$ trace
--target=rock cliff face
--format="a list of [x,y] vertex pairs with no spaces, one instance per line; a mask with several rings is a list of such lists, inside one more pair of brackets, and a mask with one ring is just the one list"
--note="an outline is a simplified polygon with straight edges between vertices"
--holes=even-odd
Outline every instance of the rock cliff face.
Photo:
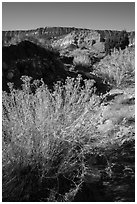
[[[47,27],[43,28],[39,28],[34,30],[27,30],[19,31],[21,30],[13,31],[3,31],[2,34],[2,42],[3,46],[17,45],[19,43],[25,40],[29,41],[37,45],[41,46],[45,48],[55,49],[59,51],[61,55],[67,56],[68,57],[72,56],[72,51],[76,50],[77,49],[81,49],[81,50],[85,49],[89,52],[90,50],[90,55],[97,55],[103,58],[106,50],[105,45],[105,41],[109,36],[113,36],[114,34],[118,34],[122,31],[101,30],[81,29],[72,27],[66,28],[68,27]],[[134,45],[135,39],[135,32],[130,32],[128,33],[130,45]]]
[[[49,45],[53,44],[53,46],[58,45],[60,41],[61,42],[63,46],[64,44],[66,47],[67,42],[64,41],[68,41],[70,45],[70,42],[72,39],[72,42],[77,44],[79,46],[85,46],[86,43],[89,46],[93,45],[96,42],[101,41],[102,43],[102,39],[106,39],[108,35],[113,35],[113,33],[118,32],[120,33],[120,31],[102,30],[97,30],[85,29],[70,27],[46,27],[44,28],[39,28],[31,30],[25,30],[7,31],[3,31],[2,34],[2,40],[3,46],[8,46],[12,44],[16,44],[23,40],[27,39],[25,40],[31,39],[29,40],[40,42],[42,45],[44,41],[45,42],[51,44]],[[134,41],[135,37],[135,32],[129,32],[128,35],[129,35],[129,39],[130,41]]]
[[35,42],[42,45],[43,46],[51,46],[51,47],[60,49],[73,45],[80,47],[85,47],[89,48],[93,43],[101,41],[100,40],[100,34],[97,32],[92,30],[84,29],[71,28],[57,27],[47,27],[43,28],[40,28],[35,30],[19,31],[3,31],[3,35],[2,38],[3,42],[3,46],[8,46],[12,44],[16,44],[22,41],[23,40],[29,40]]
[[27,40],[30,39],[33,41],[33,40],[44,39],[48,42],[49,42],[53,39],[63,35],[65,35],[69,33],[74,30],[76,29],[74,28],[56,27],[46,27],[44,28],[40,28],[33,30],[26,30],[8,31],[3,31],[2,34],[3,46],[9,46],[11,44],[16,44],[25,39]]
[[61,48],[65,48],[70,46],[71,45],[75,45],[76,47],[83,48],[83,47],[89,49],[90,49],[91,46],[97,42],[100,42],[100,34],[98,32],[91,30],[83,30],[79,31],[74,31],[62,38],[58,40],[55,40],[52,45],[52,46],[60,49]]

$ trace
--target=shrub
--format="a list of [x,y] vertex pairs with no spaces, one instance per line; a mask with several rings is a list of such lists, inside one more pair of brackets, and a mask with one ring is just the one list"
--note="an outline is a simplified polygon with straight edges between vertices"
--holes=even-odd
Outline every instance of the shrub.
[[94,44],[93,47],[99,52],[104,52],[105,50],[104,43],[100,42],[98,42]]
[[[84,125],[84,117],[87,113],[88,107],[93,114],[93,116],[100,99],[93,94],[92,82],[88,81],[85,81],[85,86],[80,88],[81,77],[78,77],[76,80],[68,78],[64,86],[58,82],[55,86],[54,93],[50,92],[43,82],[41,86],[38,86],[40,81],[34,81],[33,86],[38,87],[36,93],[32,95],[31,91],[30,78],[26,77],[27,78],[21,77],[24,82],[23,86],[23,90],[15,90],[12,83],[9,84],[10,90],[10,95],[3,91],[3,201],[41,201],[60,201],[69,199],[72,200],[79,189],[81,185],[83,177],[88,168],[85,162],[85,155],[95,147],[89,146],[89,140],[95,140],[95,134],[92,135],[94,127],[88,127],[89,123],[88,121],[86,128]],[[92,115],[90,113],[90,123],[92,119]],[[63,186],[63,180],[65,180],[65,186]]]
[[122,85],[125,85],[131,81],[134,82],[135,66],[135,54],[134,50],[130,50],[127,48],[124,50],[119,50],[119,51],[115,49],[111,55],[111,56],[109,55],[102,59],[99,63],[94,66],[94,69],[95,73],[101,77],[108,82],[109,82],[110,85],[118,87]]
[[106,37],[105,44],[105,49],[107,54],[111,54],[111,51],[115,48],[119,50],[119,49],[123,49],[122,50],[126,48],[129,44],[129,40],[128,33],[124,30],[120,32],[114,32],[112,36],[112,34],[110,34]]
[[75,56],[74,55],[73,63],[74,65],[86,67],[90,67],[91,65],[91,61],[90,56],[89,56],[86,54],[80,53],[82,54],[79,54]]
[[[80,75],[77,79],[67,78],[66,82],[63,86],[59,81],[54,87],[54,91],[50,92],[46,85],[42,81],[35,81],[31,84],[31,78],[27,77],[22,77],[23,82],[22,90],[15,90],[12,83],[9,82],[10,94],[3,92],[2,104],[3,106],[2,118],[3,142],[3,201],[19,202],[64,201],[73,201],[77,192],[81,190],[84,181],[86,180],[91,186],[89,194],[94,190],[94,183],[102,179],[104,174],[107,181],[115,174],[111,168],[111,163],[116,164],[118,157],[114,150],[121,149],[121,143],[134,141],[132,130],[125,131],[117,126],[117,131],[102,135],[98,130],[98,126],[102,120],[102,106],[100,106],[100,101],[101,97],[95,95],[94,92],[92,80],[85,80],[83,88],[81,85],[81,79]],[[31,91],[31,85],[36,87],[35,95]],[[113,161],[111,159],[113,155]]]

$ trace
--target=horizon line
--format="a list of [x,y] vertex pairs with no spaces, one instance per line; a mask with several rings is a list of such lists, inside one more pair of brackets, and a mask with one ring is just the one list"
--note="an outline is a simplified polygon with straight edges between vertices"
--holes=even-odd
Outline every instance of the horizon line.
[[95,30],[106,31],[104,30],[109,31],[121,31],[125,30],[127,32],[135,32],[135,30],[132,30],[128,31],[125,29],[117,29],[119,30],[115,29],[99,29],[85,28],[81,27],[67,26],[42,26],[44,27],[39,26],[41,27],[32,28],[26,29],[28,28],[24,29],[20,28],[22,29],[5,30],[2,29],[2,32],[17,31],[23,31],[34,30],[42,28],[60,28],[58,27],[63,28],[72,28],[77,29],[88,30],[92,30],[97,31]]

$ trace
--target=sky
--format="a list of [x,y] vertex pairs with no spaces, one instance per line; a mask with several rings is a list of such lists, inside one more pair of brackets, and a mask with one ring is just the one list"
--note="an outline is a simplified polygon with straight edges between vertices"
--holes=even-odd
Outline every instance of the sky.
[[135,31],[135,2],[2,2],[2,30],[21,30],[36,29],[36,28],[49,26],[50,27],[72,27],[94,29],[107,30],[121,30],[125,29],[127,31]]

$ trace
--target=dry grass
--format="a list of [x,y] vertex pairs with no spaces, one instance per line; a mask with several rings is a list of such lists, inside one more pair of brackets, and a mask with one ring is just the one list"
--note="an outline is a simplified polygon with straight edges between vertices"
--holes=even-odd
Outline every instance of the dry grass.
[[133,48],[133,50],[129,50],[129,48],[124,49],[126,50],[119,50],[121,51],[116,50],[115,49],[111,55],[108,55],[99,62],[99,64],[94,66],[95,73],[100,76],[105,80],[110,83],[110,85],[117,87],[120,87],[121,85],[125,85],[130,82],[134,83],[135,69],[135,52]]

